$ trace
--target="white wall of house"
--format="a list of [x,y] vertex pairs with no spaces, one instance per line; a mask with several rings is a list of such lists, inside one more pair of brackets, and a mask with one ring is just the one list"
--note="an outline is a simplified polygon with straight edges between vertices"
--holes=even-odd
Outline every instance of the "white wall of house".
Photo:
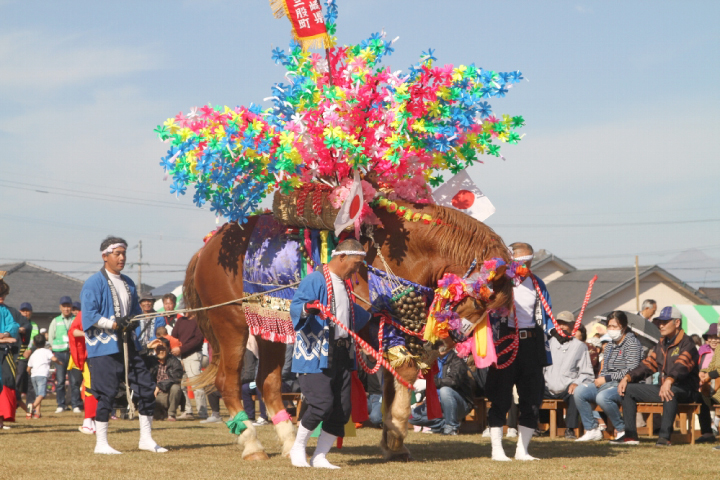
[[[640,303],[647,299],[654,299],[658,304],[658,309],[671,305],[682,304],[707,304],[707,302],[677,287],[673,283],[655,272],[640,280]],[[631,284],[600,302],[590,306],[586,309],[585,316],[595,316],[615,310],[622,310],[636,312],[635,283]]]
[[532,272],[543,280],[546,284],[560,277],[566,273],[566,270],[556,263],[552,261],[550,261],[536,268],[532,267]]

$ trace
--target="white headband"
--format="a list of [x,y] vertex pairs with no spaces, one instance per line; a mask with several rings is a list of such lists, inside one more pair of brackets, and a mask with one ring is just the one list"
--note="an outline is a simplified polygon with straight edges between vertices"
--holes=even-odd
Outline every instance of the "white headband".
[[366,252],[362,251],[339,251],[333,250],[331,254],[331,257],[333,257],[341,255],[353,255],[366,256]]
[[515,257],[514,260],[520,262],[525,262],[529,260],[532,260],[534,256],[533,254],[529,254],[531,255],[527,255],[519,257]]
[[105,249],[102,253],[103,254],[111,254],[114,250],[115,249],[121,247],[127,248],[127,244],[123,243],[114,243],[116,244],[112,244]]

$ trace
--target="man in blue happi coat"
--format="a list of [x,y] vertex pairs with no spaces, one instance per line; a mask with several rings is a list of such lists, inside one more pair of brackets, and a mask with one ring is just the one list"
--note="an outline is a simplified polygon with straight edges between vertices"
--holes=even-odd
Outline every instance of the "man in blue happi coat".
[[[307,409],[298,425],[296,440],[290,454],[292,464],[297,467],[340,468],[329,463],[326,456],[337,437],[344,437],[344,427],[351,415],[351,371],[355,369],[354,342],[345,329],[319,317],[320,310],[315,306],[318,302],[329,308],[339,322],[348,329],[357,332],[366,326],[371,314],[352,302],[349,292],[351,285],[349,281],[352,274],[356,273],[364,261],[365,252],[361,243],[350,238],[340,243],[333,252],[329,263],[306,277],[299,285],[291,304],[290,313],[296,335],[292,364],[292,371],[299,374],[298,378]],[[315,451],[308,465],[305,448],[309,437],[322,421],[322,429]]]
[[158,453],[168,451],[157,445],[152,437],[151,432],[155,401],[155,384],[146,365],[139,354],[140,346],[133,328],[132,317],[141,313],[136,287],[130,278],[120,273],[125,267],[127,242],[119,237],[107,237],[100,246],[104,263],[103,268],[84,283],[81,293],[82,321],[87,349],[93,394],[98,400],[96,419],[96,446],[94,452],[100,454],[117,454],[122,453],[109,446],[107,439],[108,423],[119,384],[125,380],[123,341],[128,343],[128,383],[138,404],[140,431],[139,449]]

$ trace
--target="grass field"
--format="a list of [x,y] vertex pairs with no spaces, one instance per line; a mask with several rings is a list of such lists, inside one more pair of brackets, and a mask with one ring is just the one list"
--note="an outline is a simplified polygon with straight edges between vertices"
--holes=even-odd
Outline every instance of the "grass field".
[[[654,447],[654,440],[647,438],[637,447],[610,446],[607,442],[578,443],[561,440],[535,439],[529,452],[543,461],[498,463],[490,461],[490,440],[477,434],[448,437],[410,432],[407,443],[416,461],[406,464],[383,462],[378,449],[380,430],[360,429],[357,437],[347,438],[341,452],[333,448],[328,459],[343,468],[335,471],[293,468],[288,459],[282,457],[272,426],[258,427],[259,437],[271,458],[267,462],[246,462],[241,459],[241,450],[223,424],[200,425],[198,421],[154,422],[154,439],[171,451],[163,455],[137,451],[138,421],[111,421],[109,439],[112,446],[125,454],[113,456],[93,455],[94,436],[80,434],[78,430],[83,415],[67,412],[60,415],[49,414],[38,420],[20,419],[7,430],[0,431],[0,478],[5,479],[174,479],[219,479],[252,478],[290,479],[295,478],[392,479],[529,478],[535,479],[582,478],[660,479],[697,478],[720,478],[720,452],[715,452],[708,446],[674,446],[664,449]],[[514,453],[515,440],[505,441],[505,450],[510,457]],[[316,439],[312,439],[307,452],[312,453]]]

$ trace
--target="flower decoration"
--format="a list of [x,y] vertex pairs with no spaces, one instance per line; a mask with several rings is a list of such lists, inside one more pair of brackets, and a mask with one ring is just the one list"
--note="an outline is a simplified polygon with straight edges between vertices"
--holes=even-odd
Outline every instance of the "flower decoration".
[[[431,202],[429,185],[443,183],[442,172],[456,173],[476,162],[481,154],[500,156],[499,142],[517,143],[521,137],[516,131],[524,125],[523,116],[495,115],[487,99],[494,97],[504,97],[512,86],[523,78],[520,72],[499,73],[470,65],[436,66],[434,53],[430,48],[407,73],[393,72],[380,62],[395,50],[383,33],[376,33],[358,44],[327,49],[327,57],[303,51],[299,44],[292,42],[288,51],[273,49],[271,59],[286,68],[285,81],[271,87],[271,107],[265,108],[252,104],[248,107],[202,106],[168,119],[154,131],[169,147],[160,164],[172,178],[171,192],[179,196],[186,193],[188,184],[195,186],[194,203],[200,207],[208,203],[215,214],[243,224],[265,196],[278,188],[286,194],[304,183],[324,180],[336,186],[352,176],[352,169],[374,173],[376,181],[389,185],[397,198],[412,201]],[[332,36],[336,33],[337,4],[326,1],[325,16],[327,33]],[[421,216],[410,221],[430,221]]]

